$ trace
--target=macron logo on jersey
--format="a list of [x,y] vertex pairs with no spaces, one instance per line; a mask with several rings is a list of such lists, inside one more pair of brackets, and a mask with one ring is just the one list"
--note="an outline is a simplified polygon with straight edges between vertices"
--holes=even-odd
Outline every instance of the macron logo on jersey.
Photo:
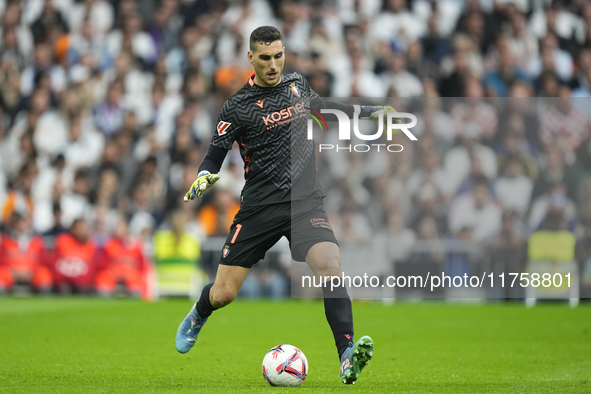
[[217,131],[219,136],[226,134],[227,127],[228,128],[231,124],[232,123],[221,121],[220,121],[217,126]]

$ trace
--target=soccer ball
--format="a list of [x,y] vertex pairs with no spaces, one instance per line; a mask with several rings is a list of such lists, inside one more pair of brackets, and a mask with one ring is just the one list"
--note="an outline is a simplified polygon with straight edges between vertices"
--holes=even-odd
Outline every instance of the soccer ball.
[[263,360],[262,367],[263,376],[268,383],[272,386],[278,386],[295,387],[300,386],[307,376],[308,368],[307,359],[301,350],[291,345],[283,344],[274,347],[268,351]]

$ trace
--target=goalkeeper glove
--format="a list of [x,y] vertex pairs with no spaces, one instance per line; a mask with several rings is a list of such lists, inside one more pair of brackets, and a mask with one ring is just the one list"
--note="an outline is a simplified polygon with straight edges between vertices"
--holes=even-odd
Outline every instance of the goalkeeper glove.
[[196,180],[193,183],[190,189],[186,194],[184,198],[185,202],[192,200],[196,197],[202,197],[203,193],[215,184],[219,180],[220,176],[219,174],[212,174],[207,171],[201,171],[198,175]]
[[[387,112],[398,112],[391,106],[362,106],[361,108],[364,113],[370,116],[360,117],[364,120],[379,121],[379,111],[384,111],[383,120],[384,125],[388,124],[387,123]],[[401,123],[400,118],[393,118],[393,123],[397,124]]]

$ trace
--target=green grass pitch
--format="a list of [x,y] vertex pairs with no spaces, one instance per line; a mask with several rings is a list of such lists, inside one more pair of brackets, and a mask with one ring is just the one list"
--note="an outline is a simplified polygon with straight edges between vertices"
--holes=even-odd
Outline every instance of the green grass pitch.
[[[353,303],[357,337],[366,333],[375,340],[375,355],[355,386],[346,386],[339,382],[337,357],[329,327],[324,318],[323,305],[318,301],[239,301],[214,314],[203,330],[194,349],[186,355],[179,355],[174,348],[174,333],[191,304],[186,299],[147,303],[135,300],[65,299],[59,298],[0,298],[0,393],[158,393],[249,392],[262,393],[391,392],[453,393],[505,392],[509,393],[566,392],[591,392],[591,305],[585,304],[573,310],[565,304],[541,304],[529,310],[519,304],[466,305],[428,302],[419,304],[397,303],[387,306],[375,303]],[[267,350],[280,343],[291,343],[303,350],[309,361],[309,376],[300,388],[270,388],[261,376],[261,362]]]

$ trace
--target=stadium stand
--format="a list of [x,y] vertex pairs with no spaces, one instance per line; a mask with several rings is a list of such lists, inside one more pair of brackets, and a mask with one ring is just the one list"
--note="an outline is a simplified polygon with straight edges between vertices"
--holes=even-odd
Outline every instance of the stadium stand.
[[[246,82],[251,69],[246,57],[249,33],[259,25],[276,25],[284,34],[287,57],[286,72],[298,72],[307,77],[313,89],[324,97],[387,97],[398,110],[413,110],[422,121],[416,145],[395,135],[405,151],[396,155],[323,155],[318,160],[326,196],[325,205],[338,238],[367,250],[383,249],[389,265],[420,261],[465,271],[470,264],[462,265],[449,245],[459,243],[477,246],[483,256],[494,255],[513,269],[525,269],[529,238],[543,227],[548,210],[559,205],[565,229],[573,239],[573,262],[579,269],[581,297],[591,297],[591,197],[591,98],[591,3],[587,1],[534,0],[315,0],[311,1],[253,0],[222,1],[206,0],[0,0],[0,208],[3,231],[1,249],[9,248],[12,214],[20,215],[30,236],[43,235],[46,260],[41,266],[51,268],[55,291],[94,290],[103,255],[111,248],[119,217],[128,222],[130,238],[140,246],[143,259],[154,260],[161,279],[171,252],[174,226],[168,218],[174,211],[185,220],[184,247],[178,250],[190,272],[213,274],[219,254],[206,250],[200,260],[200,246],[218,243],[208,237],[222,236],[238,203],[244,168],[236,148],[230,153],[220,175],[226,186],[194,203],[184,205],[182,197],[195,177],[223,102]],[[270,278],[279,278],[273,294],[289,295],[286,264],[263,264],[253,279],[251,295],[261,295]],[[45,288],[45,281],[33,278],[34,289]],[[0,254],[0,268],[12,264]],[[322,141],[330,141],[331,135],[317,136]]]

